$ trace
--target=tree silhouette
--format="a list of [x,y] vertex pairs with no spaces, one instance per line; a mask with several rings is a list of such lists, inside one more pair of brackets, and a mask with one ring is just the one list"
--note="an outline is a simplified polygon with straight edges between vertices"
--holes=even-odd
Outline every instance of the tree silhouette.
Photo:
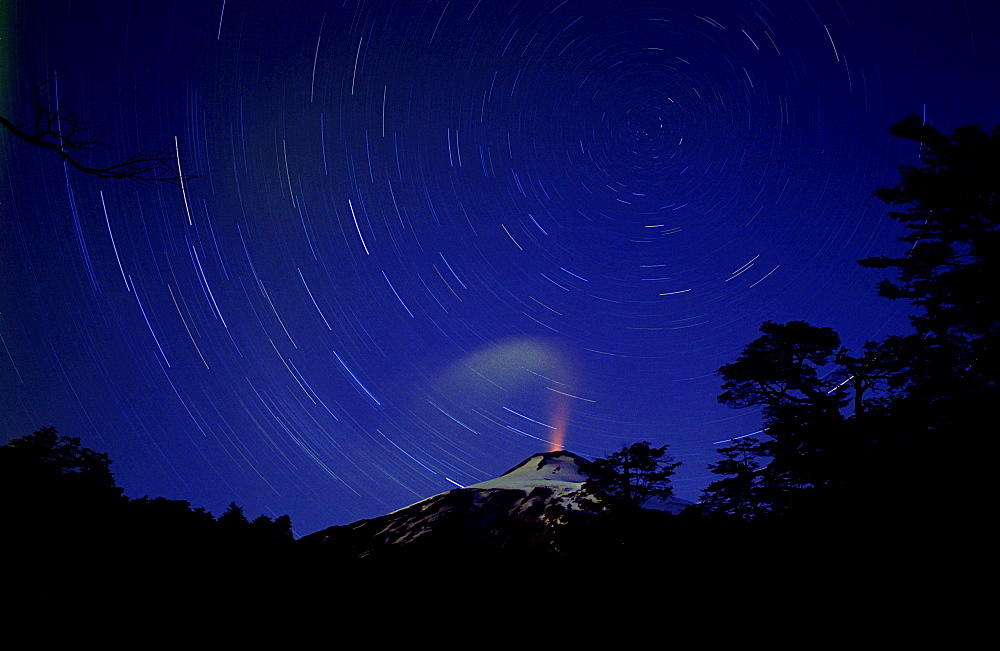
[[188,178],[181,174],[175,148],[164,146],[138,153],[120,162],[102,167],[91,166],[81,161],[80,154],[95,151],[105,138],[105,133],[70,110],[66,102],[53,103],[47,96],[48,87],[55,79],[51,78],[35,87],[32,98],[28,102],[33,112],[29,125],[14,122],[0,115],[0,126],[24,142],[53,152],[69,165],[82,172],[102,178],[117,179],[130,179],[143,182],[181,184]]
[[841,399],[830,391],[836,386],[832,380],[818,377],[817,370],[830,362],[840,347],[840,338],[831,328],[813,326],[801,321],[793,321],[783,325],[766,320],[759,328],[763,335],[749,344],[734,363],[725,365],[716,371],[724,378],[723,393],[718,398],[719,402],[738,408],[762,406],[765,418],[771,417],[779,410],[799,406],[814,410],[839,413]]
[[250,529],[250,523],[246,517],[242,508],[232,501],[226,510],[217,520],[220,527],[225,532],[236,535],[246,535]]
[[30,435],[15,439],[0,447],[0,480],[5,485],[4,500],[21,499],[33,496],[73,494],[91,499],[115,499],[121,496],[121,490],[116,485],[110,469],[111,460],[108,455],[82,446],[79,438],[60,436],[54,427],[43,427]]
[[967,455],[945,440],[967,436],[993,420],[992,410],[998,399],[997,371],[1000,366],[1000,306],[995,285],[1000,269],[1000,125],[988,133],[977,126],[961,127],[946,135],[912,116],[891,127],[891,134],[918,143],[921,164],[901,166],[901,183],[875,192],[877,197],[904,210],[889,212],[891,218],[904,225],[907,231],[899,240],[910,245],[904,255],[873,257],[859,261],[862,266],[895,270],[895,278],[883,280],[878,287],[881,296],[909,301],[920,311],[910,319],[915,333],[890,337],[877,346],[880,362],[892,372],[887,381],[898,392],[888,407],[897,445],[884,450],[883,458],[898,463],[897,483],[919,482],[915,468],[936,468],[941,480],[964,486],[967,493],[982,494],[969,485],[976,477],[988,477],[987,455]]
[[[992,421],[992,410],[998,395],[997,379],[1000,311],[994,284],[1000,270],[1000,126],[988,134],[978,127],[963,127],[946,136],[912,117],[892,126],[891,134],[919,143],[921,164],[902,166],[900,184],[876,191],[878,198],[906,209],[889,215],[907,228],[900,240],[911,246],[903,255],[874,257],[859,261],[862,266],[895,270],[896,278],[879,283],[880,296],[910,301],[919,311],[911,320],[915,333],[866,343],[858,356],[841,347],[835,331],[799,322],[762,324],[762,336],[747,346],[736,362],[719,368],[724,381],[719,401],[737,408],[760,406],[767,438],[758,444],[740,443],[718,451],[725,457],[710,469],[727,477],[706,488],[705,504],[728,513],[742,510],[749,494],[774,513],[839,502],[875,504],[867,509],[873,522],[888,499],[897,513],[918,487],[924,493],[927,472],[966,487],[978,473],[970,470],[980,462],[941,437],[963,436]],[[839,412],[853,394],[853,415],[847,420]],[[925,495],[919,509],[926,508],[935,497]],[[771,457],[767,466],[755,468],[758,459]],[[826,372],[831,361],[841,368]],[[915,506],[907,516],[917,520]]]
[[264,544],[278,544],[290,542],[294,539],[292,529],[291,521],[288,515],[279,516],[272,520],[269,516],[261,515],[250,522],[250,531],[255,541]]
[[753,455],[772,459],[755,480],[754,500],[766,505],[765,510],[777,512],[798,508],[808,490],[828,484],[840,471],[838,465],[849,452],[849,440],[844,435],[844,418],[839,410],[845,403],[845,383],[834,373],[819,374],[842,352],[839,336],[831,328],[813,326],[801,321],[778,324],[767,320],[759,327],[763,335],[749,344],[735,362],[723,366],[717,372],[724,378],[723,393],[717,398],[720,402],[736,408],[761,406],[766,439],[752,448]]
[[5,517],[6,532],[5,543],[23,553],[40,553],[70,539],[79,552],[99,547],[112,536],[122,509],[127,502],[113,479],[108,455],[82,446],[79,438],[60,436],[53,427],[44,427],[30,435],[15,439],[0,447],[0,507]]
[[977,126],[961,127],[948,136],[910,116],[890,129],[893,135],[920,143],[921,166],[906,165],[901,167],[902,180],[897,186],[877,190],[876,196],[890,204],[908,207],[905,212],[890,212],[890,217],[906,227],[907,233],[898,239],[913,246],[903,255],[871,257],[860,261],[861,266],[897,269],[898,281],[883,280],[879,285],[879,294],[891,299],[907,299],[923,311],[911,319],[917,333],[941,335],[952,333],[968,338],[978,338],[995,332],[1000,313],[995,287],[1000,247],[1000,125],[990,135]]
[[848,348],[842,348],[836,353],[834,361],[841,368],[830,377],[841,380],[835,389],[840,390],[850,388],[852,395],[853,416],[859,416],[867,412],[871,407],[884,405],[883,397],[864,398],[873,392],[880,394],[890,394],[893,387],[891,380],[898,370],[888,360],[882,345],[876,342],[866,342],[862,348],[860,355],[851,355]]
[[291,552],[291,523],[288,516],[260,517],[249,523],[235,502],[218,520],[201,508],[192,509],[188,501],[153,498],[125,499],[110,473],[110,456],[82,446],[79,438],[60,436],[53,427],[46,427],[0,446],[0,510],[3,514],[4,593],[16,596],[4,612],[13,629],[45,630],[50,637],[64,634],[78,640],[81,631],[104,630],[120,635],[156,629],[188,638],[203,632],[204,622],[190,613],[213,612],[224,618],[249,617],[263,621],[283,612],[287,622],[303,612],[289,601],[289,594],[307,594],[306,565]]
[[752,436],[737,439],[732,445],[715,450],[724,457],[723,459],[707,467],[713,473],[724,477],[713,482],[702,491],[701,505],[713,512],[736,516],[743,519],[751,520],[766,512],[768,499],[763,493],[760,457],[761,453],[760,440]]
[[612,507],[623,507],[627,509],[638,509],[652,498],[669,498],[673,493],[671,478],[680,463],[665,455],[668,445],[656,448],[646,441],[623,445],[621,450],[588,463],[583,470],[589,479],[584,485],[585,490],[596,497],[603,503]]
[[890,212],[890,217],[906,226],[907,232],[898,239],[912,246],[900,257],[872,257],[859,261],[863,267],[895,269],[897,280],[883,280],[878,287],[882,297],[908,300],[921,311],[910,319],[916,334],[888,339],[879,354],[899,371],[893,384],[905,388],[915,408],[917,400],[943,414],[963,410],[970,393],[996,389],[1000,339],[1000,304],[995,284],[1000,274],[1000,125],[988,134],[977,126],[961,127],[948,136],[912,116],[891,127],[893,135],[920,143],[921,166],[901,166],[901,183],[875,192],[880,199],[907,210]]

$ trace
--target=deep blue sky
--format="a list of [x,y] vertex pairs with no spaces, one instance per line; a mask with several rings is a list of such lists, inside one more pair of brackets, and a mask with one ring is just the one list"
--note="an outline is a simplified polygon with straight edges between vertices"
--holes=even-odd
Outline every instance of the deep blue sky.
[[1000,4],[989,0],[470,1],[324,2],[35,0],[4,3],[0,114],[20,122],[32,116],[23,99],[35,84],[55,74],[60,99],[107,131],[106,148],[87,159],[102,165],[176,139],[184,172],[198,176],[184,188],[99,180],[65,168],[52,154],[0,135],[0,432],[6,441],[48,424],[109,455],[125,493],[185,499],[219,514],[234,499],[250,514],[291,515],[297,534],[387,512],[443,490],[495,476],[546,446],[552,429],[565,415],[567,448],[591,458],[640,438],[667,445],[683,466],[674,485],[679,496],[696,499],[719,441],[756,430],[758,415],[718,406],[718,366],[734,360],[764,319],[834,326],[850,348],[906,328],[904,308],[874,295],[880,272],[855,265],[863,256],[901,252],[897,229],[872,191],[897,182],[897,165],[917,161],[913,146],[888,136],[889,125],[912,113],[943,129],[1000,122]]

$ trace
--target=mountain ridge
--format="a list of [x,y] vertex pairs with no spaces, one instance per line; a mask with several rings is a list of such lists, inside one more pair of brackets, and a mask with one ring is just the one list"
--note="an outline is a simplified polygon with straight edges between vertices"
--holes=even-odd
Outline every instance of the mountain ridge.
[[[579,516],[598,513],[602,508],[596,497],[585,491],[587,459],[566,450],[533,454],[498,477],[429,497],[385,515],[323,529],[300,539],[300,544],[325,547],[353,558],[365,558],[396,553],[402,551],[445,553],[506,552],[559,552],[559,531]],[[678,512],[690,503],[672,498],[656,509]]]

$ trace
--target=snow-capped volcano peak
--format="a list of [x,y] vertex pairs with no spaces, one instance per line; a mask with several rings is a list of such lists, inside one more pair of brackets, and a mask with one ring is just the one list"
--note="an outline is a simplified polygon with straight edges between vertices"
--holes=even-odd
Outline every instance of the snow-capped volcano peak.
[[390,553],[391,549],[413,545],[430,550],[470,550],[531,549],[538,550],[554,548],[555,532],[575,513],[597,505],[583,493],[582,486],[588,479],[582,470],[588,461],[568,451],[536,453],[499,477],[436,495],[381,517],[323,530],[305,537],[303,541],[337,547],[358,558],[373,554]]
[[[587,460],[569,451],[536,453],[498,477],[436,495],[383,516],[322,530],[303,538],[303,543],[329,546],[355,558],[389,553],[402,547],[449,554],[507,550],[557,551],[560,530],[576,518],[585,518],[602,510],[599,499],[585,491]],[[688,504],[684,501],[671,498],[652,507],[677,513]]]
[[503,488],[529,490],[536,487],[560,488],[564,490],[578,490],[587,479],[581,468],[587,463],[585,459],[569,451],[558,451],[535,454],[496,478],[470,485],[465,488],[478,489]]

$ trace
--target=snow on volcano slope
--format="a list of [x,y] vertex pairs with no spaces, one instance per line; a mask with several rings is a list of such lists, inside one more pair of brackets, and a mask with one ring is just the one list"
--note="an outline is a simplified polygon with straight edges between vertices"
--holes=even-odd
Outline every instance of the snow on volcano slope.
[[581,466],[585,464],[586,460],[569,451],[560,451],[535,454],[499,477],[467,486],[466,489],[514,489],[529,492],[536,488],[548,488],[562,496],[579,491],[587,478],[581,471]]
[[[384,553],[393,548],[418,546],[441,549],[551,549],[555,545],[558,530],[579,514],[600,509],[595,499],[583,490],[587,460],[570,451],[537,453],[498,477],[433,496],[383,516],[325,529],[303,537],[302,542],[327,546],[355,558]],[[661,503],[649,505],[652,509],[679,512],[688,502],[671,498]]]
[[[560,451],[535,454],[499,477],[465,487],[479,489],[500,488],[517,489],[529,492],[535,488],[548,488],[553,490],[553,495],[569,508],[581,508],[581,502],[576,501],[582,496],[578,493],[588,478],[580,469],[587,464],[587,460],[569,451]],[[644,504],[645,508],[670,512],[676,514],[693,503],[676,497],[664,498],[655,498]],[[590,506],[589,501],[584,498],[583,506]]]
[[581,488],[587,477],[580,471],[586,460],[570,452],[561,451],[535,454],[499,477],[436,495],[383,516],[343,526],[331,527],[306,536],[301,540],[337,547],[354,556],[366,556],[381,549],[415,543],[445,545],[465,544],[504,548],[514,546],[546,544],[556,527],[564,523],[568,512],[583,510],[590,502],[582,498]]

